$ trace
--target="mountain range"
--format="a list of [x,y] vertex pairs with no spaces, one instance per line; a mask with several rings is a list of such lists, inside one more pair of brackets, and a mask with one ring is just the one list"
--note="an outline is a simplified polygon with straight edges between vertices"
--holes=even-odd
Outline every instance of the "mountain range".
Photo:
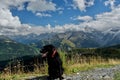
[[17,35],[7,36],[10,38],[18,42],[26,44],[33,44],[37,46],[38,47],[42,47],[44,45],[48,44],[52,44],[58,47],[65,48],[69,48],[73,47],[82,48],[80,47],[84,48],[99,47],[109,46],[113,45],[120,44],[120,27],[109,28],[108,30],[102,31],[97,30],[93,28],[87,27],[82,27],[84,28],[80,28],[82,29],[78,31],[74,30],[64,32],[60,33],[50,32],[52,33],[48,33],[38,34],[40,35],[36,34],[32,33],[33,34],[23,35]]

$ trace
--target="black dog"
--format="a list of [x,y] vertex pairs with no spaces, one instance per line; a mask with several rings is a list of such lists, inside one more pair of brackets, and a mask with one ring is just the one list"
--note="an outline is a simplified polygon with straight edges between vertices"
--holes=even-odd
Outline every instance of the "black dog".
[[52,80],[58,78],[61,80],[63,79],[62,75],[64,70],[62,66],[62,62],[59,55],[57,51],[53,45],[47,45],[45,46],[44,46],[40,52],[42,53],[42,57],[46,57],[48,62],[48,73],[49,75],[48,80]]

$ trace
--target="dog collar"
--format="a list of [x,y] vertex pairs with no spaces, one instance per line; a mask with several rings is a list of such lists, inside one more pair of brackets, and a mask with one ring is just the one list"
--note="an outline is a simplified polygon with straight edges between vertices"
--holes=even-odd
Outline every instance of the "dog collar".
[[56,48],[53,52],[52,57],[53,58],[57,51]]

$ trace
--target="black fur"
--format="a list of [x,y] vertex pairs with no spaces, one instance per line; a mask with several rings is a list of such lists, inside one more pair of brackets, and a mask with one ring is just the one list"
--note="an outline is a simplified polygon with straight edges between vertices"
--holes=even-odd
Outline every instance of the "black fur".
[[52,45],[46,45],[46,47],[45,45],[41,51],[39,51],[43,54],[46,54],[47,52],[46,59],[47,57],[48,66],[48,70],[49,78],[48,76],[49,80],[50,80],[58,78],[61,80],[62,80],[62,75],[64,70],[62,66],[62,62],[60,58],[59,53],[56,51],[54,55],[55,56],[52,56],[55,50],[56,50],[54,46]]

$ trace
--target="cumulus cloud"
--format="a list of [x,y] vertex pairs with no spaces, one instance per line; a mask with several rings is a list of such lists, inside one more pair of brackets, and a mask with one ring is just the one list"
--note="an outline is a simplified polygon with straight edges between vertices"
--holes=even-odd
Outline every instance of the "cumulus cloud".
[[25,9],[24,3],[26,2],[30,2],[35,0],[0,0],[0,8],[11,9],[9,8],[15,7],[19,10],[21,10]]
[[[47,17],[51,17],[51,15],[49,14],[41,13],[39,12],[51,11],[55,11],[56,9],[56,4],[52,3],[53,2],[48,2],[45,0],[10,0],[12,1],[8,0],[1,0],[0,3],[0,34],[8,35],[9,33],[9,35],[12,34],[27,34],[32,33],[32,31],[36,32],[35,30],[39,30],[38,32],[41,33],[44,28],[35,29],[37,28],[35,26],[35,28],[27,24],[22,24],[18,16],[13,16],[11,11],[9,10],[15,8],[19,10],[24,10],[26,7],[28,11],[29,10],[33,12],[37,12],[35,13],[37,17],[38,16],[43,17],[41,16]],[[28,5],[26,6],[23,4],[25,3],[28,2]]]
[[43,17],[53,17],[49,14],[41,13],[36,13],[36,16]]
[[[75,30],[78,31],[76,30],[80,31],[78,30],[84,30],[85,27],[90,27],[101,31],[105,31],[111,28],[120,27],[120,21],[119,23],[120,19],[120,5],[116,7],[110,12],[105,12],[101,14],[97,14],[94,18],[93,20],[92,17],[88,16],[85,16],[81,17],[83,16],[79,16],[75,19],[83,20],[85,21],[77,25],[73,24],[66,24],[62,26],[58,25],[57,25],[53,28],[54,27],[49,27],[49,30],[47,31],[55,32],[62,32]],[[46,29],[47,30],[47,26]]]
[[0,33],[5,34],[10,34],[17,33],[15,34],[22,33],[23,32],[24,34],[24,31],[28,30],[30,27],[29,25],[25,24],[21,24],[21,21],[20,21],[18,16],[12,16],[12,14],[9,9],[5,9],[3,8],[1,9],[0,10]]
[[49,2],[45,0],[36,0],[29,2],[29,3],[27,7],[27,10],[34,12],[40,11],[41,12],[52,11],[56,11],[56,4],[55,4],[51,2]]
[[5,9],[0,9],[0,25],[3,26],[16,26],[14,27],[20,26],[21,23],[18,17],[17,16],[13,17],[11,12],[9,11],[11,10]]
[[115,8],[115,0],[108,0],[104,2],[105,6],[111,5],[110,6],[110,8],[113,9]]
[[74,9],[75,7],[81,10],[82,11],[86,11],[86,8],[91,6],[94,5],[94,0],[73,0],[74,4]]
[[[66,24],[62,26],[58,25],[57,25],[54,27],[53,27],[49,24],[45,26],[31,26],[27,24],[22,24],[18,16],[13,16],[10,10],[10,9],[14,7],[18,9],[19,10],[21,10],[25,9],[24,3],[27,2],[29,2],[27,6],[26,5],[27,10],[34,12],[37,15],[35,16],[46,17],[51,17],[51,15],[49,14],[45,14],[46,11],[54,11],[58,10],[63,11],[59,8],[60,9],[56,9],[56,4],[52,3],[53,2],[48,2],[45,0],[10,0],[12,1],[6,0],[1,0],[0,5],[0,34],[7,34],[5,35],[12,34],[23,34],[23,35],[32,33],[39,34],[48,32],[63,32],[73,30],[83,30],[85,26],[90,27],[95,28],[95,29],[103,31],[108,29],[111,28],[116,27],[120,27],[120,5],[116,6],[114,6],[114,2],[110,3],[112,0],[107,0],[109,1],[105,3],[106,5],[111,4],[111,8],[113,8],[111,12],[107,12],[100,14],[96,15],[93,20],[93,18],[89,16],[79,16],[73,19],[76,20],[82,20],[83,22],[77,25],[73,24]],[[74,2],[74,6],[82,11],[85,11],[87,7],[94,5],[94,0],[73,0]],[[68,0],[64,0],[66,1]],[[116,0],[113,0],[114,1]]]
[[120,19],[120,5],[115,8],[110,12],[106,12],[102,14],[99,14],[95,16],[95,20],[92,20],[88,22],[84,22],[81,24],[79,25],[82,26],[88,26],[96,29],[99,30],[103,31],[109,29],[109,28],[120,27],[120,21],[119,23]]
[[18,16],[13,16],[10,10],[11,8],[15,7],[19,10],[23,9],[24,7],[23,8],[23,3],[26,1],[30,1],[28,0],[10,0],[12,1],[6,0],[1,0],[0,5],[0,34],[2,34],[6,35],[7,34],[8,35],[13,34],[17,34],[21,32],[21,33],[24,32],[30,28],[30,26],[26,24],[22,24]]
[[73,19],[74,20],[86,21],[87,22],[92,20],[93,18],[90,16],[79,16]]
[[36,26],[32,27],[25,33],[23,34],[28,34],[33,33],[38,34],[38,35],[42,33],[49,33],[53,32],[58,33],[62,33],[68,31],[73,31],[74,30],[75,31],[83,29],[83,27],[82,29],[79,25],[71,24],[66,24],[62,26],[58,25],[57,25],[54,27],[53,27],[49,24],[43,27],[44,26]]

